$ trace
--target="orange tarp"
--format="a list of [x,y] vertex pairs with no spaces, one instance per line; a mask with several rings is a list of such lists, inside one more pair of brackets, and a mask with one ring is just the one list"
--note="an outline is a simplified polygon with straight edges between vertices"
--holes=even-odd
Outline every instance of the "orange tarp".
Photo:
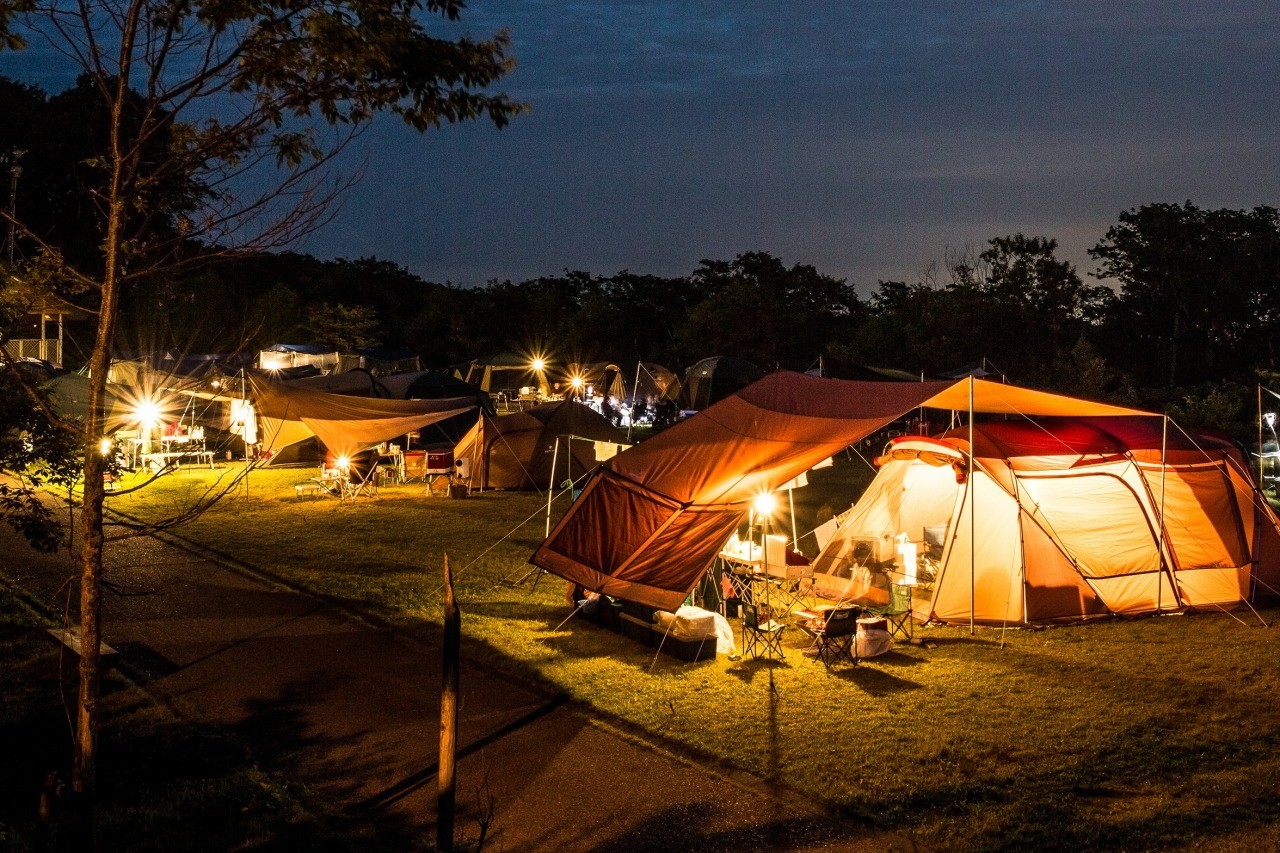
[[586,484],[582,495],[531,558],[532,563],[590,589],[674,610],[698,581],[758,494],[770,491],[919,406],[968,411],[972,395],[974,411],[1036,415],[1145,415],[1149,413],[979,380],[906,383],[833,380],[779,371],[614,458]]

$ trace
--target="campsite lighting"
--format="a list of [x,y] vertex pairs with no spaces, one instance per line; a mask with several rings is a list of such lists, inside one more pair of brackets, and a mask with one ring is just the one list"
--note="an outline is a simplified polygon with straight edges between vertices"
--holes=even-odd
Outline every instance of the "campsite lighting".
[[766,492],[759,495],[754,499],[753,508],[757,516],[766,517],[770,517],[776,508],[777,503],[775,496],[771,493]]
[[546,364],[543,358],[539,357],[534,357],[531,362],[531,367],[533,371],[540,373],[545,369]]
[[161,423],[161,411],[159,406],[154,400],[147,398],[137,402],[133,410],[133,419],[144,429],[153,429]]
[[113,446],[110,438],[105,437],[101,439],[99,447],[100,454],[105,457],[110,455]]
[[570,382],[575,391],[578,391],[582,389],[584,384],[584,380],[581,375],[576,375],[571,377]]
[[335,460],[335,466],[344,472],[348,470],[350,466],[350,460],[348,456],[340,455]]

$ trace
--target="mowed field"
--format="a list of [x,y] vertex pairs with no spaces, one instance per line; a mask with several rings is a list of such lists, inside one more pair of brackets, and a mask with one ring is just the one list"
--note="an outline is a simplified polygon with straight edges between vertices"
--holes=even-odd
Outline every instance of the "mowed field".
[[[919,645],[901,644],[886,656],[831,671],[800,652],[804,638],[792,631],[785,662],[726,659],[686,664],[569,616],[563,583],[555,578],[517,584],[545,530],[545,497],[490,491],[460,501],[429,494],[421,483],[383,488],[378,496],[349,502],[296,496],[293,486],[313,475],[309,469],[258,470],[211,510],[175,533],[204,547],[430,641],[439,631],[444,554],[451,558],[463,611],[464,652],[493,666],[548,682],[601,712],[706,759],[722,761],[834,805],[850,816],[948,850],[1103,849],[1280,849],[1280,737],[1278,609],[1143,619],[1034,631],[918,627]],[[185,469],[134,493],[109,498],[110,507],[132,518],[154,520],[176,513],[236,471]],[[798,533],[851,503],[870,476],[866,464],[851,455],[795,493]],[[553,506],[552,523],[569,503],[561,496]],[[128,566],[117,566],[115,581],[127,582]]]

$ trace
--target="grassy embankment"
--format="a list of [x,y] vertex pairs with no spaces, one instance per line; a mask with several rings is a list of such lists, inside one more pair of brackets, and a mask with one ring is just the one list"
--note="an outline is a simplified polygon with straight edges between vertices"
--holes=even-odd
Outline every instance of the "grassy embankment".
[[[443,553],[449,552],[459,579],[467,651],[498,666],[548,680],[573,696],[661,736],[841,806],[846,812],[944,849],[1165,849],[1186,846],[1249,849],[1280,847],[1280,799],[1271,780],[1280,776],[1279,635],[1250,615],[1205,614],[1040,631],[919,630],[928,642],[831,674],[793,649],[782,664],[746,660],[683,664],[586,624],[558,626],[568,612],[559,580],[544,580],[535,591],[500,583],[520,576],[544,529],[538,496],[490,492],[461,501],[426,496],[420,484],[386,488],[377,501],[296,500],[291,486],[309,471],[256,471],[249,486],[182,531],[183,536],[430,639],[440,615],[439,577]],[[138,517],[159,518],[205,487],[216,472],[185,470],[133,495],[111,499],[116,508]],[[815,485],[796,493],[804,532],[821,503],[839,512],[856,493],[859,463],[813,474]]]

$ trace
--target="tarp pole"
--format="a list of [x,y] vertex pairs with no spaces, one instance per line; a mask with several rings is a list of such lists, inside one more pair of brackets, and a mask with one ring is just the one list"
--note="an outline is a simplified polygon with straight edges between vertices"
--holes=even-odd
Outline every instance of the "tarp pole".
[[970,631],[971,637],[975,632],[976,584],[976,481],[976,455],[974,441],[974,378],[972,373],[969,377],[968,399],[969,407],[969,432],[970,466],[968,479],[970,515],[970,591],[971,595],[970,618]]
[[798,543],[798,537],[794,504],[794,489],[790,488],[786,491],[788,491],[792,531],[793,535],[791,545],[791,549],[797,549]]
[[635,409],[635,405],[638,398],[639,384],[642,362],[637,362],[636,376],[631,395],[631,405],[628,411],[628,429],[627,436],[628,444],[631,444],[632,434],[632,429],[634,425],[632,413]]
[[550,520],[552,499],[554,494],[555,484],[555,475],[558,458],[558,454],[560,437],[556,435],[553,453],[553,459],[551,468],[550,481],[548,489],[546,513],[544,539],[549,538],[550,530]]

